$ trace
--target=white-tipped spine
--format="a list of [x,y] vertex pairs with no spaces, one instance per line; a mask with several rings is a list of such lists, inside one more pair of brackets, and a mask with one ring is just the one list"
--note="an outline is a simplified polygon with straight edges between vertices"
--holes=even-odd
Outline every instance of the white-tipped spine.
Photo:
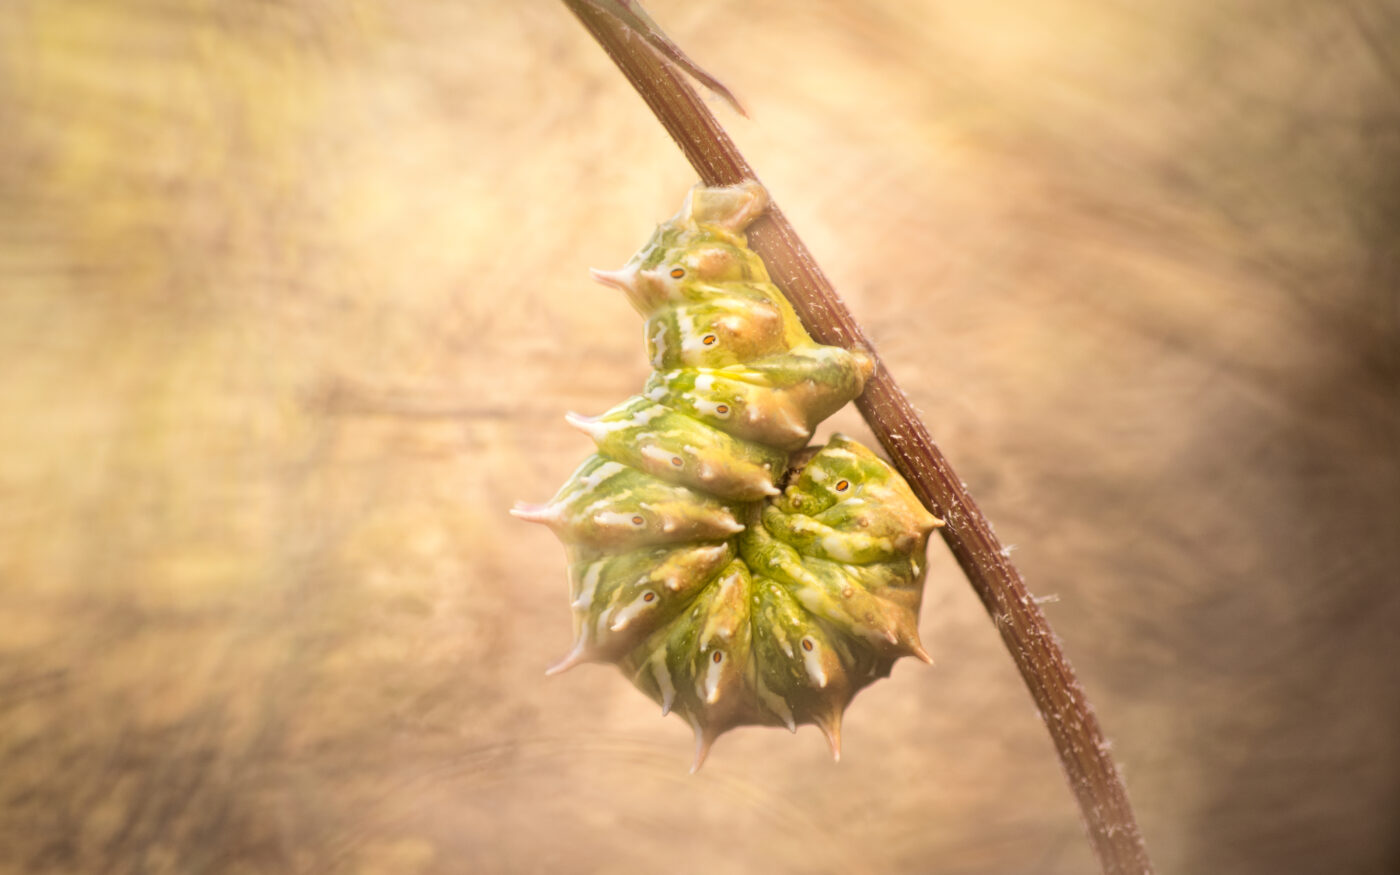
[[562,508],[556,504],[543,504],[535,505],[523,503],[518,503],[508,511],[512,516],[525,521],[550,525],[558,524],[562,519]]

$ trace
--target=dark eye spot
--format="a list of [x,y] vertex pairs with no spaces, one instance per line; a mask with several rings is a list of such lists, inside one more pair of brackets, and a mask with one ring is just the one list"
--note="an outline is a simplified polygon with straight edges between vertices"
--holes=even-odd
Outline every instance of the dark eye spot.
[[810,638],[805,638],[801,640],[801,645],[804,650],[810,652],[814,650],[814,645]]
[[679,267],[675,267],[670,272],[670,276],[675,279],[681,279],[685,274],[685,270]]
[[835,486],[836,491],[840,492],[844,492],[848,490],[850,486],[849,480],[841,479]]
[[717,336],[714,334],[707,334],[702,339],[702,343],[707,346],[711,346],[717,342]]
[[722,652],[717,651],[712,655],[713,662],[717,664],[722,662],[723,656]]
[[720,404],[715,407],[717,413],[721,415],[727,415],[730,411],[729,405],[724,404]]
[[643,601],[648,603],[654,601],[656,598],[656,594],[652,592],[646,592],[643,597]]

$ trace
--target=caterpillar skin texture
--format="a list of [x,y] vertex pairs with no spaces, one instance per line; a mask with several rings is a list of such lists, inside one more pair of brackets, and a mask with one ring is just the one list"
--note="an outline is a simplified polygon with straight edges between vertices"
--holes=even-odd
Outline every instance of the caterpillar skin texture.
[[873,367],[867,355],[815,343],[742,234],[768,203],[764,188],[752,183],[728,188],[694,188],[683,206],[619,272],[594,271],[595,278],[624,292],[646,320],[645,333],[653,373],[642,392],[597,418],[567,415],[598,447],[547,505],[516,507],[515,515],[550,526],[567,548],[577,643],[551,674],[588,661],[614,663],[667,712],[680,713],[695,729],[697,770],[718,734],[740,725],[819,726],[839,759],[841,716],[854,694],[908,654],[930,661],[916,634],[928,533],[942,522],[927,512],[898,473],[863,446],[838,434],[825,447],[803,450],[817,424],[858,395]]

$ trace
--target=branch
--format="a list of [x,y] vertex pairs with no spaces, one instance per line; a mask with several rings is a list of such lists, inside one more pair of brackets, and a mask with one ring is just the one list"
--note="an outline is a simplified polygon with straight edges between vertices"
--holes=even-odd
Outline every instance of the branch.
[[[1152,868],[1123,783],[1093,711],[1049,625],[986,520],[877,355],[874,348],[776,204],[749,228],[749,241],[817,341],[867,350],[876,359],[877,369],[856,404],[891,459],[929,508],[948,522],[941,533],[997,627],[1048,728],[1072,788],[1104,873],[1146,875]],[[563,0],[638,91],[708,186],[731,185],[757,177],[718,122],[683,78],[619,22],[586,0]]]

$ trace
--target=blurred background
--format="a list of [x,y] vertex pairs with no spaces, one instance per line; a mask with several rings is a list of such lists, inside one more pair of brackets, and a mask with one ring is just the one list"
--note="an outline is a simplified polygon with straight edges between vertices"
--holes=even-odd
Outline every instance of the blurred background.
[[[639,322],[622,297],[588,281],[587,267],[617,268],[677,206],[695,177],[621,76],[560,4],[364,0],[228,3],[192,0],[11,0],[0,27],[0,873],[803,872],[1082,873],[1095,866],[1047,735],[988,617],[937,540],[921,627],[937,666],[903,663],[853,704],[838,765],[814,728],[733,732],[690,777],[691,735],[606,666],[542,677],[571,641],[563,553],[548,531],[507,517],[512,501],[546,499],[590,449],[561,414],[600,412],[638,389],[647,373]],[[1098,708],[1160,873],[1400,872],[1400,9],[1393,0],[1179,2],[870,0],[651,0],[655,19],[746,102],[752,121],[711,103],[844,295],[1021,565]],[[849,410],[830,425],[870,440]]]

